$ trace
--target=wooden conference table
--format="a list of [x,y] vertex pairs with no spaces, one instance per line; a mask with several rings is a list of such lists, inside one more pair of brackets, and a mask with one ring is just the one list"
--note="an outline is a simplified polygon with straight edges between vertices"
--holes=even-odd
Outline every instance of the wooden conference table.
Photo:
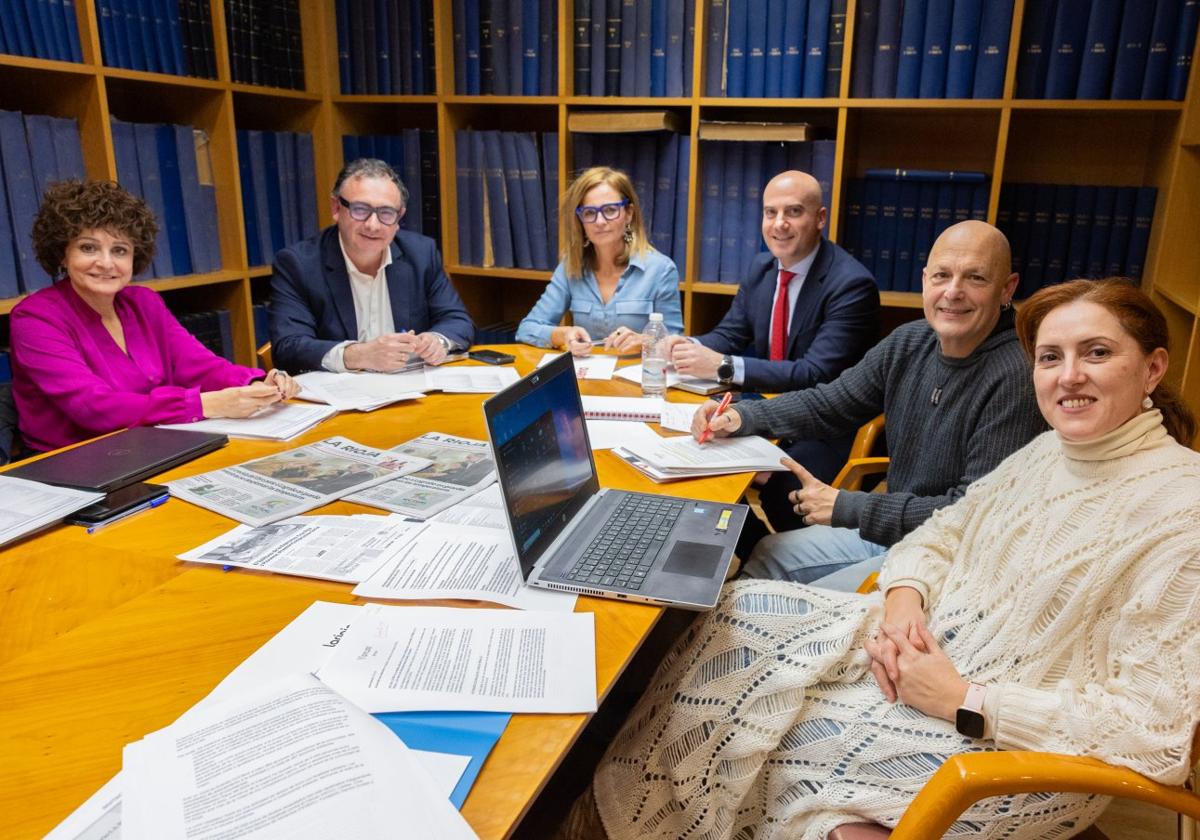
[[[175,556],[231,529],[235,522],[174,498],[165,506],[89,535],[82,528],[63,525],[0,549],[0,815],[3,837],[41,837],[121,769],[122,746],[166,725],[206,695],[230,671],[314,601],[359,602],[346,584],[184,563]],[[506,838],[515,828],[586,724],[589,716],[517,714],[487,760],[461,811],[481,838]],[[161,482],[226,466],[339,434],[384,449],[431,431],[485,439],[480,395],[431,395],[420,401],[401,403],[368,413],[340,413],[288,443],[234,440],[227,446],[156,478]],[[662,614],[660,608],[580,596],[576,610],[595,613],[597,686],[601,701]],[[605,450],[595,455],[602,486],[729,502],[739,499],[751,479],[750,473],[655,485]],[[618,379],[580,382],[583,393],[637,396],[637,386]],[[517,356],[518,371],[528,373],[544,351],[526,347],[502,347]],[[343,514],[374,510],[352,503],[338,502],[313,512]],[[700,400],[672,390],[671,401]]]

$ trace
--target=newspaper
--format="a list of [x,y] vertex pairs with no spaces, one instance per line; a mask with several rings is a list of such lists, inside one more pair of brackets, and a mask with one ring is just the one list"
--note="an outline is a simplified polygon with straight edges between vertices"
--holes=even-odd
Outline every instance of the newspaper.
[[371,576],[407,538],[407,531],[423,526],[400,517],[360,514],[351,516],[323,515],[294,517],[256,528],[241,525],[197,548],[179,555],[180,560],[262,570],[340,582],[357,583]]
[[390,451],[409,457],[426,460],[430,465],[394,481],[349,496],[348,500],[398,513],[411,518],[424,520],[478,492],[496,480],[495,467],[488,442],[432,432],[395,447]]
[[0,506],[0,546],[46,526],[60,522],[64,517],[105,498],[105,494],[64,487],[59,487],[14,477],[0,476],[0,498],[3,502]]
[[353,493],[429,466],[429,460],[413,454],[389,452],[358,444],[343,437],[332,437],[321,441],[234,466],[173,481],[167,484],[172,495],[249,525],[261,526],[297,515]]

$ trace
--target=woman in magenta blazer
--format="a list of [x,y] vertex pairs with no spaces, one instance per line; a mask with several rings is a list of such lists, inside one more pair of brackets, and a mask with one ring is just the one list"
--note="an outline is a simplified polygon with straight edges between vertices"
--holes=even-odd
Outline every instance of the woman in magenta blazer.
[[297,383],[280,370],[264,371],[235,365],[209,351],[179,324],[156,291],[129,285],[133,275],[143,270],[153,257],[158,226],[146,203],[110,181],[65,181],[48,187],[33,227],[33,243],[38,262],[56,281],[17,304],[10,317],[14,377],[13,389],[22,437],[28,447],[42,452],[130,426],[187,422],[216,417],[244,417],[299,392]]

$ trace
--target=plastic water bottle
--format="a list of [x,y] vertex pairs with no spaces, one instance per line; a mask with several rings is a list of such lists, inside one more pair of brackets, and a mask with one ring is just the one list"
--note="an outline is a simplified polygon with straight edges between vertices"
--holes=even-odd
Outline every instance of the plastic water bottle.
[[666,369],[668,362],[666,350],[666,340],[669,335],[664,323],[662,313],[655,312],[651,314],[644,333],[642,348],[642,391],[644,397],[663,397],[666,387]]

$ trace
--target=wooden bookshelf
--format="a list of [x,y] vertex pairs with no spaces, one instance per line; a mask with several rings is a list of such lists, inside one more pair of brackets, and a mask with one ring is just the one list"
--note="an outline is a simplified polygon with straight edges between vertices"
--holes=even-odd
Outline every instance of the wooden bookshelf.
[[[1200,193],[1200,93],[1193,82],[1186,101],[1026,100],[1014,98],[1019,38],[1026,0],[1015,1],[1003,97],[994,100],[858,99],[849,96],[857,2],[849,0],[840,95],[814,99],[731,99],[704,95],[707,1],[697,0],[690,97],[580,97],[573,92],[573,1],[558,0],[557,92],[538,96],[466,96],[454,92],[452,4],[433,0],[435,94],[400,96],[341,94],[334,4],[320,0],[300,0],[306,88],[300,91],[232,83],[223,2],[211,3],[217,79],[207,80],[103,67],[93,0],[77,0],[82,64],[0,55],[0,108],[73,117],[79,121],[88,176],[112,178],[116,172],[108,118],[193,124],[211,136],[223,270],[209,274],[149,281],[177,306],[227,304],[233,313],[239,361],[254,360],[250,304],[267,296],[269,267],[247,265],[235,133],[238,128],[311,132],[313,136],[319,224],[330,223],[327,193],[342,160],[341,136],[419,128],[437,131],[442,247],[446,268],[478,324],[521,317],[537,297],[550,272],[461,265],[458,255],[454,131],[461,128],[559,132],[559,184],[565,187],[573,164],[568,122],[570,114],[605,109],[672,111],[691,137],[687,267],[680,284],[688,330],[705,330],[722,315],[737,287],[698,280],[700,120],[806,122],[836,143],[828,236],[839,239],[843,185],[872,167],[982,170],[990,175],[989,221],[996,220],[1000,187],[1006,182],[1032,181],[1156,186],[1158,194],[1144,284],[1168,313],[1173,333],[1171,377],[1200,411]],[[900,318],[915,317],[921,298],[915,293],[885,292],[882,302]],[[19,300],[0,301],[0,319]]]

